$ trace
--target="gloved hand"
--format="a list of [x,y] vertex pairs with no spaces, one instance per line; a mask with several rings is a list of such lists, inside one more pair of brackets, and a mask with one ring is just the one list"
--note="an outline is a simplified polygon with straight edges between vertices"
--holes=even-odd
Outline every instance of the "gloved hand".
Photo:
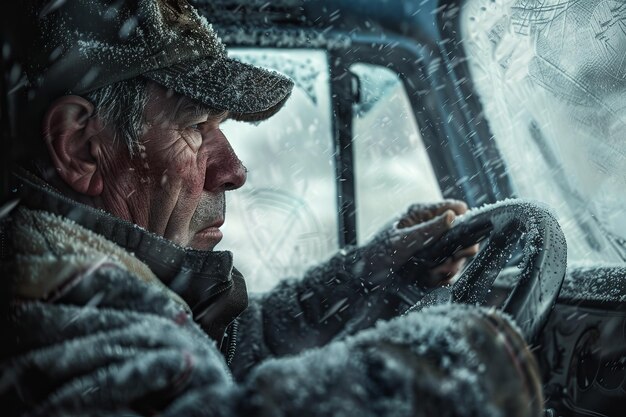
[[478,416],[537,417],[541,415],[543,400],[540,373],[535,359],[516,327],[509,317],[493,309],[453,304],[433,307],[380,324],[374,329],[355,338],[367,339],[371,335],[370,366],[369,373],[374,375],[389,374],[394,367],[396,372],[412,372],[412,390],[416,400],[415,416]]
[[494,310],[465,305],[452,304],[432,307],[387,321],[378,321],[376,325],[346,338],[303,353],[265,362],[253,369],[247,382],[251,389],[244,395],[256,410],[248,410],[242,415],[297,416],[357,415],[363,417],[387,416],[416,417],[540,417],[543,403],[539,370],[532,354],[508,318]]
[[[466,212],[468,208],[464,202],[456,200],[445,200],[439,203],[423,204],[413,204],[394,222],[380,232],[361,248],[361,261],[355,265],[355,273],[373,283],[382,283],[388,278],[399,271],[413,255],[438,239],[451,227],[456,217]],[[453,277],[462,267],[467,257],[475,255],[478,251],[478,244],[458,251],[439,265],[419,275],[417,284],[427,287],[441,284]]]

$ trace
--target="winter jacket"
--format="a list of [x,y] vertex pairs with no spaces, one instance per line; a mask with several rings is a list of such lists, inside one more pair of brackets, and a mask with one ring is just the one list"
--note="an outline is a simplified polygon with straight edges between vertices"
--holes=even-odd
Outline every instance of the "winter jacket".
[[185,249],[106,213],[70,200],[29,174],[21,174],[20,205],[1,223],[3,295],[0,358],[0,403],[2,415],[19,416],[87,415],[240,416],[411,416],[418,415],[469,416],[535,415],[541,400],[536,378],[536,367],[523,342],[506,319],[493,312],[462,306],[433,308],[384,322],[403,307],[386,292],[373,290],[348,272],[359,256],[358,249],[345,250],[299,279],[283,281],[273,291],[247,299],[242,277],[234,267],[231,252],[202,252]]

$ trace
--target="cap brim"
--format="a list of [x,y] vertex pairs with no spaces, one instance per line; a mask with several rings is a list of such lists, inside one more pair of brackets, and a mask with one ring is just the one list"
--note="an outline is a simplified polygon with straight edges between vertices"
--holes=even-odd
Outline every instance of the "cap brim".
[[257,67],[228,58],[217,59],[205,58],[200,60],[183,62],[172,66],[144,73],[144,76],[178,93],[198,101],[213,108],[221,110],[228,110],[231,118],[246,121],[260,121],[268,118],[276,113],[283,105],[291,93],[293,86],[292,80],[278,73]]

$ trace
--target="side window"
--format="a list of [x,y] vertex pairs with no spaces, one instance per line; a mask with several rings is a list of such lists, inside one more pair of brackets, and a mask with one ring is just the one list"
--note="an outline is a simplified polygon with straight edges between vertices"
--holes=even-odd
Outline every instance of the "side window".
[[236,267],[244,274],[250,291],[266,291],[284,277],[299,276],[310,266],[327,258],[338,249],[337,232],[337,205],[333,142],[331,132],[331,111],[328,62],[325,51],[306,50],[236,49],[230,51],[230,56],[287,74],[297,83],[284,109],[270,119],[257,125],[228,121],[222,129],[240,158],[249,171],[247,183],[239,190],[227,193],[227,206],[223,240],[216,249],[234,251]]
[[442,200],[442,195],[418,128],[407,93],[397,74],[385,67],[359,63],[351,66],[350,70],[358,77],[360,86],[360,102],[354,105],[353,118],[353,142],[358,241],[363,244],[386,223],[412,203]]

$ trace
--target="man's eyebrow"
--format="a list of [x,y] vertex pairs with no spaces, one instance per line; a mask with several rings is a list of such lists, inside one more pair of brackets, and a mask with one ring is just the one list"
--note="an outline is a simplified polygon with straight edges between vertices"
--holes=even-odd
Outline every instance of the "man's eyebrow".
[[200,118],[207,115],[211,118],[227,118],[228,114],[227,110],[218,109],[208,106],[196,101],[185,98],[181,98],[178,103],[175,113],[175,120],[191,120]]

